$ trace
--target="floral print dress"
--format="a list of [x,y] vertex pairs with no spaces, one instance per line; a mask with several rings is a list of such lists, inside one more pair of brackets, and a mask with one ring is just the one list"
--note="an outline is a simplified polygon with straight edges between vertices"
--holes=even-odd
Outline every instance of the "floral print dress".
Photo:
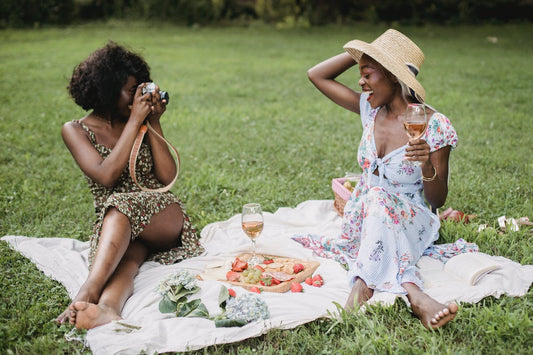
[[[424,252],[437,239],[440,226],[439,217],[430,211],[424,200],[421,169],[407,164],[403,161],[406,146],[399,147],[382,158],[378,157],[374,139],[374,128],[375,118],[379,109],[372,109],[367,101],[367,94],[362,94],[360,104],[363,132],[358,151],[358,162],[363,171],[358,183],[345,206],[340,236],[334,239],[323,237],[319,240],[309,240],[310,236],[292,238],[308,247],[315,249],[319,246],[323,256],[336,258],[347,266],[351,284],[355,282],[356,277],[360,277],[371,289],[401,294],[407,293],[401,284],[405,282],[411,282],[422,288],[423,284],[415,265]],[[435,112],[429,120],[425,138],[432,152],[446,146],[457,147],[457,135],[449,120],[442,113]],[[377,169],[379,175],[372,174]]]
[[[200,255],[203,251],[199,241],[199,235],[192,226],[184,208],[182,201],[170,192],[146,192],[141,190],[133,181],[130,175],[128,163],[114,188],[109,188],[94,181],[86,176],[94,201],[95,210],[97,218],[93,226],[93,233],[90,240],[89,262],[92,266],[98,244],[103,221],[106,211],[111,207],[115,207],[130,219],[131,229],[131,239],[135,240],[149,223],[153,215],[158,213],[172,203],[178,204],[183,212],[183,225],[180,243],[172,249],[155,253],[149,256],[148,260],[153,260],[165,264],[172,264],[191,257]],[[163,187],[152,172],[153,168],[153,159],[149,145],[143,141],[140,148],[136,166],[136,174],[139,184],[152,189]],[[87,133],[91,143],[104,159],[111,153],[110,149],[96,142],[95,133],[85,124],[79,120],[75,120],[76,123],[80,124]]]

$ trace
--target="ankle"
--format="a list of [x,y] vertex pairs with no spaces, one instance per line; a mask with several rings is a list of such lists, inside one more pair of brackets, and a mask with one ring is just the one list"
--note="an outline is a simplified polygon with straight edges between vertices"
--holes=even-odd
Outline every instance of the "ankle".
[[103,288],[103,286],[89,278],[84,283],[81,287],[79,293],[84,295],[86,299],[80,299],[80,300],[89,302],[96,303],[100,297],[101,291]]

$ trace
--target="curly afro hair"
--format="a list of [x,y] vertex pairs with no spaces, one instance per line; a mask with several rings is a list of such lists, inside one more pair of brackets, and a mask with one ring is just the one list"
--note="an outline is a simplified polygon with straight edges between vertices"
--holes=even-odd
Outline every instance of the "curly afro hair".
[[123,86],[127,81],[129,76],[135,77],[139,83],[151,81],[150,76],[150,68],[143,58],[139,55],[130,51],[114,42],[110,41],[107,45],[95,51],[85,60],[75,67],[69,84],[67,88],[69,93],[76,103],[85,110],[93,109],[95,113],[103,115],[110,113],[114,114],[117,108],[117,104],[120,93]]

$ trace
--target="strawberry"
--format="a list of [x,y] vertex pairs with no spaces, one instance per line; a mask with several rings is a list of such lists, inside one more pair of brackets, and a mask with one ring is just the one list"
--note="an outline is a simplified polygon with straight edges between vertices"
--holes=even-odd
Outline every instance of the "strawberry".
[[323,284],[323,280],[320,274],[315,274],[317,275],[313,276],[312,280],[315,281],[321,281]]
[[455,211],[452,211],[447,219],[448,220],[459,222],[461,222],[465,219],[465,215],[463,212],[454,210]]
[[271,279],[272,285],[278,285],[282,282],[281,281],[273,277],[272,276],[272,281]]
[[271,286],[273,282],[273,278],[270,276],[264,276],[262,275],[260,280],[259,283],[264,286]]
[[240,278],[240,274],[237,272],[229,270],[226,275],[226,279],[229,281],[238,281]]
[[312,278],[312,285],[316,287],[321,287],[324,283],[323,279],[322,279],[321,275],[317,274]]
[[291,284],[291,292],[303,292],[303,288],[301,284],[299,283],[294,282],[292,283]]
[[254,286],[250,288],[249,291],[253,292],[258,293],[260,294],[261,292],[260,288],[256,286]]
[[231,297],[236,297],[236,293],[235,290],[234,290],[230,288],[229,290],[228,288],[228,292],[230,296]]
[[234,262],[232,264],[232,271],[239,272],[241,272],[247,269],[248,267],[248,263],[245,261],[243,261],[238,258],[236,258]]
[[312,285],[313,282],[311,277],[307,277],[305,280],[305,283],[309,285]]
[[265,264],[265,265],[273,263],[274,261],[273,259],[268,257],[264,257],[263,264]]
[[304,265],[300,263],[297,263],[293,265],[293,269],[294,273],[298,273],[304,270]]

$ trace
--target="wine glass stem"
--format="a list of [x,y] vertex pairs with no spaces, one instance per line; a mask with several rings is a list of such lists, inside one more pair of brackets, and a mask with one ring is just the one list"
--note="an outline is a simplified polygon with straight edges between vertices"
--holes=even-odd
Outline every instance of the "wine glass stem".
[[256,256],[256,244],[255,240],[252,240],[253,245],[252,254],[252,260],[255,260]]

